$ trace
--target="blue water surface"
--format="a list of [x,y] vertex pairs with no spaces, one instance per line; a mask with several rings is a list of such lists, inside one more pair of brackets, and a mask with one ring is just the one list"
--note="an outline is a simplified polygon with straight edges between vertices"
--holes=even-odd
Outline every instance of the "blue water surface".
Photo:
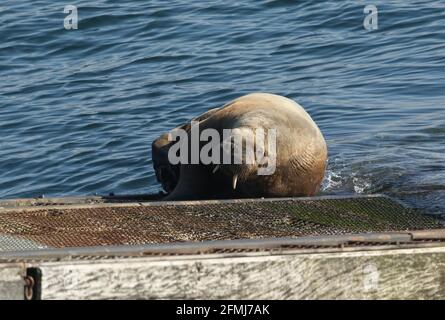
[[[242,94],[259,91],[281,94],[294,99],[305,107],[324,133],[329,146],[329,166],[322,194],[385,193],[405,201],[410,205],[434,213],[445,213],[445,2],[441,0],[419,1],[353,1],[254,0],[240,1],[177,1],[143,0],[107,1],[1,0],[0,9],[0,198],[118,193],[152,193],[160,190],[152,169],[150,143],[157,135],[210,108],[217,107]],[[364,6],[371,3],[378,8],[378,30],[368,31],[363,26]],[[65,30],[63,9],[70,4],[78,6],[79,21],[78,30]]]

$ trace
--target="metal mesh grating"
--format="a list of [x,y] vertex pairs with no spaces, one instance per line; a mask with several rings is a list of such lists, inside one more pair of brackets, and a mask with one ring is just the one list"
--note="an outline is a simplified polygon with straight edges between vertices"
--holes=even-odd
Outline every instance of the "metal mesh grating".
[[[110,245],[126,245],[191,241],[251,239],[321,235],[336,235],[371,232],[399,231],[442,228],[441,224],[431,217],[415,213],[387,197],[363,197],[359,198],[347,198],[263,200],[241,200],[217,202],[171,203],[133,204],[114,206],[105,204],[98,207],[44,207],[7,209],[0,212],[0,237],[8,237],[8,242],[15,249],[23,247],[23,251],[31,246],[59,248]],[[0,246],[0,250],[7,251],[7,246]]]

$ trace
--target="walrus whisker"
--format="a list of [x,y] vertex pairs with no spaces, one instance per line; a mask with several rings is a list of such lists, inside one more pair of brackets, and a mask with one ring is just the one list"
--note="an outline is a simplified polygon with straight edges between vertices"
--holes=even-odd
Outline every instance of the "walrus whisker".
[[218,165],[216,165],[212,172],[212,174],[216,173],[216,172],[220,167],[219,163]]

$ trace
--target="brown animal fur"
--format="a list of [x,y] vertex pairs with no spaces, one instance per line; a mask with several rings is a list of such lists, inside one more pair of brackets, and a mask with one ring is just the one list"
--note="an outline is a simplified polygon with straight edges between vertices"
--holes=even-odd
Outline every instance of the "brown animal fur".
[[[242,164],[238,165],[232,165],[221,164],[213,174],[216,165],[191,164],[171,165],[168,161],[168,151],[172,144],[168,139],[168,135],[164,134],[152,143],[154,168],[158,179],[169,194],[165,200],[226,198],[308,196],[317,194],[325,173],[327,157],[327,147],[322,134],[316,124],[300,105],[291,100],[281,96],[264,93],[254,93],[239,98],[220,108],[211,110],[192,120],[199,121],[199,128],[201,132],[207,128],[217,129],[221,137],[223,129],[255,129],[259,128],[277,130],[276,151],[276,171],[271,175],[257,175],[258,166]],[[190,122],[180,127],[186,130],[190,131]],[[233,177],[237,176],[236,189],[233,188]]]

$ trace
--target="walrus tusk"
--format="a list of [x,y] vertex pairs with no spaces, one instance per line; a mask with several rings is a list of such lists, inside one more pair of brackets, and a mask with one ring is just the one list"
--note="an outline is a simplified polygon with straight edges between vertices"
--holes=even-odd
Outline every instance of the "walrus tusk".
[[232,184],[233,184],[233,188],[235,191],[236,188],[238,176],[236,174],[235,176],[234,174]]
[[212,172],[213,175],[220,167],[220,165],[219,165],[215,166],[215,167]]

